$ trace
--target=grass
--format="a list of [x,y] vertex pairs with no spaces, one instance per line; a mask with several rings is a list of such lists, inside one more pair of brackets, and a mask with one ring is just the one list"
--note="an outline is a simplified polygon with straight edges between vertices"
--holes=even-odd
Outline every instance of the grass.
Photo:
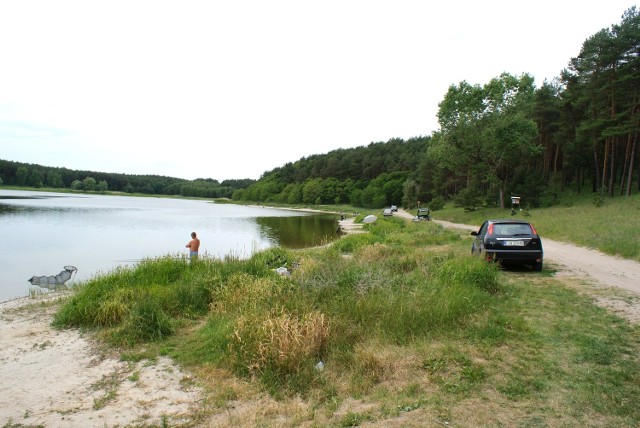
[[[566,194],[561,197],[557,205],[547,208],[536,208],[520,210],[515,218],[524,219],[532,222],[542,237],[575,243],[579,245],[596,249],[606,253],[640,261],[640,200],[640,193],[627,197],[605,198],[601,205],[593,203],[593,195],[584,195]],[[467,212],[450,204],[442,210],[432,212],[432,218],[480,226],[485,219],[492,218],[510,218],[510,207],[503,210],[496,208],[480,208],[474,211]],[[524,208],[527,202],[523,201]]]
[[[640,329],[594,305],[591,299],[558,281],[547,266],[541,274],[519,270],[503,271],[468,255],[470,240],[431,222],[414,223],[396,218],[382,218],[364,228],[370,233],[349,235],[330,246],[311,250],[292,251],[276,248],[257,253],[248,260],[205,258],[194,264],[172,257],[145,261],[135,268],[123,268],[85,283],[61,308],[54,321],[57,326],[93,329],[104,341],[123,348],[123,358],[130,361],[167,355],[191,371],[208,392],[197,413],[203,425],[212,416],[216,426],[423,426],[637,426],[640,422],[640,409],[635,404],[640,396]],[[284,265],[294,268],[289,276],[279,276],[272,269]]]

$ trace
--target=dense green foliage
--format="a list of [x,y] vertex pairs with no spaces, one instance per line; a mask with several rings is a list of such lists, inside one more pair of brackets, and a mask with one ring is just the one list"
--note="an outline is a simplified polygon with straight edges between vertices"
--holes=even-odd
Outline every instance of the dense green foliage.
[[[300,389],[313,378],[312,368],[319,360],[341,358],[361,342],[375,337],[396,343],[407,343],[417,337],[449,330],[464,323],[475,314],[482,313],[499,286],[495,267],[471,257],[459,258],[448,252],[427,258],[418,244],[429,243],[436,246],[459,241],[458,236],[434,224],[418,224],[396,219],[387,219],[369,227],[371,240],[388,242],[378,243],[362,239],[360,234],[344,237],[339,245],[316,251],[314,258],[303,252],[296,253],[277,248],[256,253],[249,260],[225,259],[203,259],[191,264],[186,258],[172,257],[144,261],[135,268],[126,267],[90,280],[65,304],[55,317],[56,325],[106,329],[106,338],[120,346],[166,339],[186,320],[207,316],[209,324],[221,326],[216,342],[228,344],[216,357],[227,362],[229,368],[241,375],[261,377],[268,387]],[[279,276],[273,269],[280,266],[296,267],[290,277]],[[274,341],[272,349],[264,349],[265,340]],[[348,260],[341,256],[347,249],[354,257]]]
[[236,189],[246,187],[256,181],[250,179],[217,181],[213,179],[205,179],[187,180],[163,176],[147,175],[137,175],[71,170],[66,168],[50,167],[4,160],[0,159],[0,184],[32,187],[37,188],[68,189],[91,192],[104,192],[108,190],[118,192],[180,196],[215,198],[229,198]]
[[570,60],[570,66],[561,72],[561,77],[536,88],[532,77],[527,74],[516,76],[504,73],[483,85],[464,82],[451,86],[440,103],[438,115],[440,130],[432,135],[403,141],[398,139],[306,158],[266,173],[256,184],[234,193],[233,199],[272,202],[319,204],[348,202],[357,206],[376,208],[394,204],[412,208],[420,201],[428,203],[435,198],[457,198],[461,206],[471,209],[481,206],[503,206],[510,195],[519,195],[528,206],[551,205],[557,193],[569,188],[579,192],[586,190],[612,196],[619,194],[628,195],[640,186],[639,151],[637,147],[640,107],[640,16],[636,7],[624,12],[621,23],[599,32],[585,41],[578,56]]
[[405,141],[398,139],[391,140],[386,143],[372,143],[366,147],[336,150],[324,155],[314,155],[280,167],[264,174],[258,182],[246,188],[234,192],[233,199],[242,200],[296,204],[337,204],[348,203],[354,206],[374,208],[395,204],[401,205],[404,191],[403,187],[408,177],[419,168],[420,159],[427,149],[429,137],[418,137]]
[[406,182],[419,168],[421,158],[427,149],[430,137],[418,137],[408,140],[394,139],[384,143],[372,143],[365,147],[335,150],[325,155],[316,155],[301,159],[265,173],[259,181],[244,189],[233,192],[233,200],[241,200],[293,204],[348,204],[361,207],[374,208],[392,205],[400,205],[404,196]]
[[579,53],[557,79],[537,87],[528,73],[517,76],[504,73],[484,84],[472,84],[465,81],[451,85],[439,104],[438,118],[440,129],[429,136],[419,136],[407,140],[397,139],[310,156],[263,173],[260,180],[228,180],[221,183],[210,179],[189,181],[166,177],[97,173],[0,161],[0,180],[9,185],[40,187],[66,187],[78,190],[104,190],[217,198],[228,197],[241,201],[315,205],[324,204],[347,204],[368,208],[378,208],[394,204],[413,209],[420,202],[435,207],[452,198],[469,210],[484,206],[504,206],[510,195],[519,195],[529,207],[554,205],[558,193],[568,189],[578,192],[593,192],[603,196],[629,195],[640,187],[640,151],[637,147],[640,116],[640,13],[635,6],[624,12],[620,23],[604,29],[584,41]]

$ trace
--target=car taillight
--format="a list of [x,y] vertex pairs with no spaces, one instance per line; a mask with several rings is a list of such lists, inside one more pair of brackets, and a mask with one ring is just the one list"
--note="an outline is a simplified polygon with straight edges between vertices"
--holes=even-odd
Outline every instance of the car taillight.
[[537,232],[533,225],[530,225],[531,228],[534,235],[537,235]]
[[493,233],[494,228],[494,224],[490,223],[492,224],[489,224],[488,229],[488,235],[492,235]]

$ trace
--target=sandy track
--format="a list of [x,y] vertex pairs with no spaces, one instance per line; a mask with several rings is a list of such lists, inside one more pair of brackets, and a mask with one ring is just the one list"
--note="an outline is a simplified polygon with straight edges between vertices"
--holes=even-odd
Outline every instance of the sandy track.
[[[545,238],[543,238],[543,244],[545,261],[550,261],[561,265],[563,270],[587,278],[592,278],[602,285],[616,287],[640,294],[640,263],[630,260],[608,255],[599,251]],[[442,221],[433,220],[445,227],[462,229],[471,231],[478,230],[480,226],[473,226]]]
[[[545,265],[552,265],[557,271],[556,275],[560,278],[566,277],[575,278],[587,286],[600,288],[598,293],[591,293],[598,304],[608,307],[620,315],[635,323],[640,322],[640,263],[630,260],[608,255],[599,251],[542,237],[543,244]],[[478,230],[479,226],[461,224],[438,220],[432,220],[444,227],[471,231]],[[413,219],[413,215],[402,210],[398,210],[398,215]],[[610,290],[609,295],[605,291],[609,288],[631,292],[631,296],[622,294],[615,290]]]

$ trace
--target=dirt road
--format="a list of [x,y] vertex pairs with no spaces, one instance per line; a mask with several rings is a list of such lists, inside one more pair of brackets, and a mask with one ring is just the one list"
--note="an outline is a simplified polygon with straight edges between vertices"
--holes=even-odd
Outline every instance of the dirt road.
[[[634,261],[608,255],[598,251],[554,240],[543,238],[543,242],[545,261],[561,265],[563,270],[598,281],[601,285],[618,287],[636,293],[640,294],[640,263]],[[473,226],[437,220],[433,221],[447,228],[455,228],[472,231],[479,229],[479,225]],[[414,218],[411,214],[404,212],[400,214],[405,217]]]
[[[640,322],[640,263],[634,261],[608,255],[595,250],[549,239],[543,237],[544,257],[545,265],[551,265],[557,270],[556,277],[573,277],[581,280],[584,285],[599,288],[599,293],[591,293],[599,304],[606,306],[633,322]],[[479,229],[479,225],[467,225],[438,220],[433,221],[447,228],[454,228],[471,231]],[[397,215],[412,219],[414,215],[400,209]],[[609,289],[610,293],[601,293],[608,288],[623,290],[628,294]]]

